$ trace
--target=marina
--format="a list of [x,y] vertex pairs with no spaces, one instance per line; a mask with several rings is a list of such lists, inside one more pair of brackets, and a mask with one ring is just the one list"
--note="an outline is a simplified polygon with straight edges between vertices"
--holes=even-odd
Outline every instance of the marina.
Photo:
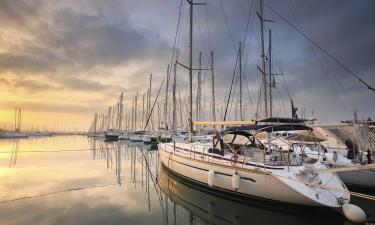
[[[95,223],[116,224],[132,223],[151,224],[248,224],[250,219],[254,224],[263,224],[276,223],[281,220],[288,224],[345,224],[345,218],[338,212],[334,210],[322,210],[318,208],[291,208],[279,207],[250,199],[246,199],[220,193],[200,185],[196,185],[169,172],[161,164],[157,149],[153,149],[143,144],[134,145],[127,141],[112,143],[107,143],[101,140],[93,140],[83,136],[56,136],[31,139],[22,139],[18,141],[17,151],[13,150],[14,140],[0,140],[1,146],[0,164],[2,169],[0,190],[1,196],[0,211],[3,224],[21,224],[25,223],[40,224],[91,224]],[[375,212],[372,201],[352,196],[352,202],[361,206],[369,216],[368,222],[374,221]],[[9,165],[13,151],[17,156],[15,162]],[[15,217],[14,212],[22,212],[22,217]]]
[[303,1],[243,0],[227,1],[185,0],[153,2],[119,0],[108,2],[91,2],[51,4],[43,1],[37,2],[0,2],[0,21],[10,21],[1,35],[0,62],[4,64],[0,73],[0,102],[0,224],[8,225],[29,224],[190,224],[375,224],[375,120],[373,70],[373,33],[373,2]]

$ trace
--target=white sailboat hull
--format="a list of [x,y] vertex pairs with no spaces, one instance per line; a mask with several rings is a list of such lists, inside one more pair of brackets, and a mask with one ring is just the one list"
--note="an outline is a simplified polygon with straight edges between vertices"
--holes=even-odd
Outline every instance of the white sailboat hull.
[[[166,168],[179,175],[199,183],[208,185],[208,172],[211,170],[215,172],[214,181],[214,187],[223,191],[249,197],[294,204],[312,206],[321,206],[338,207],[342,206],[337,201],[337,195],[332,199],[332,194],[328,194],[322,191],[318,194],[310,188],[306,187],[306,185],[298,182],[294,182],[284,178],[275,176],[259,167],[251,169],[235,167],[231,166],[229,161],[227,165],[216,163],[213,161],[209,162],[202,159],[201,155],[194,157],[188,157],[176,154],[167,149],[172,147],[167,144],[158,144],[160,156],[162,162]],[[233,175],[236,171],[240,176],[240,181],[239,188],[235,190],[232,183]],[[336,176],[335,177],[336,181],[341,182]],[[327,201],[321,200],[327,197]],[[345,198],[351,198],[347,196]]]

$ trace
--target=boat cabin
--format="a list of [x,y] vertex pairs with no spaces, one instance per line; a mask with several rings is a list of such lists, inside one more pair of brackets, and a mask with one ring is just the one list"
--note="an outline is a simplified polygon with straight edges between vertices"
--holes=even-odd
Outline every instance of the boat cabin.
[[282,143],[282,145],[268,140],[269,135],[273,132],[304,130],[311,131],[312,128],[299,124],[268,124],[266,125],[261,125],[243,126],[229,129],[217,135],[213,139],[213,148],[209,149],[209,153],[217,154],[222,156],[229,155],[234,155],[240,161],[250,161],[266,165],[279,166],[299,166],[303,163],[313,163],[317,160],[310,159],[304,151],[304,143],[301,142],[296,145],[295,143]]

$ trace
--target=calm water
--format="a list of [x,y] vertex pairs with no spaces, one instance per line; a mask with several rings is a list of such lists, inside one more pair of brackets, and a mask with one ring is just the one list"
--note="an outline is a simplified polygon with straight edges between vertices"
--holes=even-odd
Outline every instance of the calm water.
[[[217,195],[207,190],[177,179],[162,168],[160,164],[157,150],[149,146],[125,142],[111,143],[90,139],[84,136],[56,136],[52,137],[33,138],[18,140],[0,140],[0,224],[127,224],[299,224],[349,224],[340,214],[332,210],[308,210],[281,208],[240,199],[233,199],[228,196]],[[375,203],[357,199],[352,199],[356,204],[360,203],[370,216],[371,221],[375,213]]]

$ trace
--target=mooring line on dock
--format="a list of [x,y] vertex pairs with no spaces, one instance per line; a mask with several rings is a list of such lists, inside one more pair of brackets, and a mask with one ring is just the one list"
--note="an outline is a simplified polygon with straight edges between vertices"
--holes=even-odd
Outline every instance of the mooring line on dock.
[[[12,202],[21,200],[37,198],[38,197],[42,197],[46,196],[51,195],[68,192],[74,191],[78,191],[91,188],[99,188],[111,186],[115,186],[119,185],[119,183],[114,183],[116,184],[111,183],[113,184],[102,184],[89,186],[77,187],[64,190],[57,191],[39,194],[36,195],[26,196],[16,198],[2,201],[0,201],[0,204],[4,204]],[[127,182],[121,182],[120,184],[128,184],[139,183],[143,181],[129,181]]]
[[[52,151],[48,150],[39,150],[21,151],[17,151],[17,153],[46,153],[63,152],[74,152],[85,151],[102,150],[113,150],[118,148],[98,148],[96,149],[61,149]],[[10,151],[0,151],[0,154],[13,153]]]

